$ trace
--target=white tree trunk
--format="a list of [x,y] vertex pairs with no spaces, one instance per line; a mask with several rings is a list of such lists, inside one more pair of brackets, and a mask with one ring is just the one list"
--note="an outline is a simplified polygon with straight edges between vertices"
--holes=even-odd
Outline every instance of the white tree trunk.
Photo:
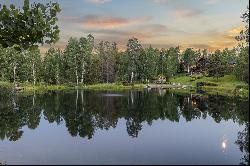
[[36,83],[36,78],[35,71],[36,73],[35,69],[35,65],[33,60],[32,68],[33,80],[33,84],[35,87]]
[[12,97],[13,109],[16,110],[17,108],[17,104],[15,98],[15,96]]
[[83,91],[82,89],[81,94],[82,106],[82,111],[85,111],[84,106]]
[[59,74],[57,70],[56,77],[56,82],[59,86],[60,83],[59,82]]
[[81,83],[85,82],[84,81],[84,80],[85,66],[83,62],[82,67],[81,79]]
[[78,104],[78,100],[79,92],[77,88],[76,100],[75,103],[75,121],[77,119],[76,114],[77,116]]
[[76,79],[77,87],[79,84],[79,79],[77,67],[76,65],[75,69]]
[[15,63],[13,70],[13,76],[14,80],[13,84],[14,82],[14,87],[16,87],[16,68],[17,68]]
[[33,100],[32,105],[33,103],[33,108],[34,110],[35,102],[35,92],[33,92]]
[[130,92],[131,96],[130,94],[131,100],[132,106],[134,103],[134,96],[132,91]]
[[134,72],[131,73],[131,78],[130,82],[132,83],[133,82]]
[[56,80],[56,84],[59,85],[60,84],[59,79],[59,73],[60,73],[59,69],[59,65],[57,65],[56,68],[56,75],[55,76]]
[[106,82],[109,83],[109,70],[108,65],[109,67],[108,61],[107,59],[106,68],[106,78],[107,76],[106,80],[107,78]]
[[57,72],[56,77],[56,84],[59,85],[59,76]]

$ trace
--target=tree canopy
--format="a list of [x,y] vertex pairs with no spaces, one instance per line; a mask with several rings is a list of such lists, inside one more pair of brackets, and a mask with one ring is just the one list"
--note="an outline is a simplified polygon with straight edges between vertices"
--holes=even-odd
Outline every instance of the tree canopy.
[[24,4],[22,9],[20,8],[16,8],[12,3],[9,8],[6,5],[0,6],[0,43],[3,47],[7,47],[18,46],[15,48],[23,49],[27,49],[31,47],[38,46],[41,44],[48,43],[46,44],[54,43],[59,40],[59,33],[60,31],[58,26],[56,25],[58,20],[57,15],[61,10],[58,3],[48,3],[45,5],[41,3],[33,3],[31,6],[29,0],[24,0]]

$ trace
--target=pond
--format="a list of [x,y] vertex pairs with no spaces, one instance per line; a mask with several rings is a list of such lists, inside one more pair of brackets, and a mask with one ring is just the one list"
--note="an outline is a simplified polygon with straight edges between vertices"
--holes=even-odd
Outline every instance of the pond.
[[249,160],[248,142],[249,138],[249,101],[237,98],[214,96],[201,96],[189,94],[179,94],[166,91],[151,89],[153,90],[119,92],[97,91],[54,91],[43,94],[20,94],[0,93],[0,163],[15,164],[248,164]]

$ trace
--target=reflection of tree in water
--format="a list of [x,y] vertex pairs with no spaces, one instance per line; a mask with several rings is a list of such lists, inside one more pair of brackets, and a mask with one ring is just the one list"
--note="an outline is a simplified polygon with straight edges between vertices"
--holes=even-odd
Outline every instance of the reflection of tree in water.
[[1,139],[18,140],[23,134],[20,128],[27,126],[31,129],[35,129],[39,125],[42,109],[45,120],[51,123],[59,123],[64,122],[69,132],[73,136],[78,136],[90,139],[92,138],[96,130],[108,130],[116,127],[120,118],[126,119],[127,133],[132,137],[137,137],[145,122],[152,126],[154,120],[162,119],[163,120],[167,119],[173,122],[179,122],[181,117],[188,121],[195,119],[204,119],[208,116],[212,117],[218,124],[223,120],[227,121],[231,119],[240,124],[247,122],[246,115],[249,110],[248,105],[248,101],[243,101],[233,98],[227,98],[219,96],[212,96],[204,97],[192,95],[180,95],[167,92],[161,95],[156,91],[152,90],[151,92],[143,91],[124,92],[122,97],[116,97],[101,95],[104,93],[98,92],[81,91],[71,92],[51,92],[43,95],[33,94],[25,96],[21,95],[13,95],[8,97],[0,96],[0,135]]
[[0,137],[3,141],[6,138],[10,140],[11,141],[16,141],[21,138],[23,132],[21,128],[27,125],[30,129],[36,129],[40,122],[40,118],[41,110],[39,107],[39,103],[32,102],[35,100],[33,100],[35,96],[34,95],[30,97],[18,97],[16,94],[10,95],[9,94],[5,95],[3,93],[0,97]]
[[19,102],[19,108],[21,112],[24,112],[24,125],[26,125],[31,129],[35,129],[39,126],[41,113],[42,109],[41,108],[40,100],[36,100],[36,96],[37,97],[35,93],[32,93],[34,94],[28,97],[25,97],[19,98],[18,104]]
[[237,106],[237,111],[242,113],[240,114],[240,119],[242,119],[242,121],[238,122],[246,127],[243,129],[245,130],[238,132],[238,138],[236,142],[236,143],[239,147],[241,151],[244,155],[242,158],[242,162],[239,164],[245,165],[249,165],[249,105],[244,105],[241,103],[239,103],[240,107],[239,109]]
[[244,165],[249,165],[249,124],[248,122],[245,126],[245,129],[242,131],[238,133],[238,138],[236,142],[236,143],[239,147],[241,151],[244,155],[242,159],[242,162],[239,164]]

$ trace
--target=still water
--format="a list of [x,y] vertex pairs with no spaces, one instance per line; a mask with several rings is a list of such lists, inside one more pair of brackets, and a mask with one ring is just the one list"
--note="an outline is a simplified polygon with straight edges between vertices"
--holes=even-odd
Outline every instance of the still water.
[[0,93],[0,161],[9,164],[248,164],[249,160],[248,144],[249,140],[249,101],[236,98],[230,98],[218,96],[212,96],[182,95],[159,90],[143,91],[111,92],[101,91],[80,91],[51,92],[44,94],[20,94]]

